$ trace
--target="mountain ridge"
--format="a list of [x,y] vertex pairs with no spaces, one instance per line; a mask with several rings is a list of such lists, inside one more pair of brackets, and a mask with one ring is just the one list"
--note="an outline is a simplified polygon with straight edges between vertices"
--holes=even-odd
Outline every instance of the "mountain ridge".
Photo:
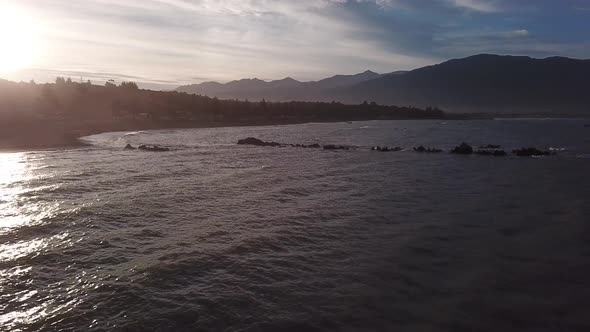
[[426,106],[434,105],[453,111],[471,112],[476,111],[493,111],[499,109],[510,111],[559,111],[563,109],[590,112],[590,88],[588,81],[590,74],[590,60],[583,60],[560,57],[551,57],[540,59],[523,56],[507,56],[487,54],[480,54],[461,59],[454,59],[437,64],[416,69],[401,76],[386,76],[350,87],[339,93],[337,97],[344,102],[356,102],[362,98],[367,98],[383,104]]
[[[302,100],[307,96],[319,98],[317,90],[340,88],[360,83],[364,81],[379,77],[382,75],[368,70],[364,72],[352,75],[336,75],[317,81],[309,81],[305,82],[296,80],[290,77],[286,77],[278,80],[264,81],[256,78],[235,80],[226,83],[212,82],[206,82],[178,87],[175,91],[209,96],[224,99],[248,99],[255,100],[266,99],[270,101],[279,101]],[[297,88],[296,92],[291,89]]]
[[469,57],[454,59],[408,71],[393,72],[388,74],[379,74],[369,70],[355,75],[337,75],[317,81],[309,82],[302,82],[289,78],[272,81],[234,81],[223,84],[213,85],[205,83],[177,88],[177,91],[204,95],[226,99],[240,99],[278,101],[319,101],[326,102],[335,101],[350,104],[358,104],[364,101],[372,101],[386,105],[410,105],[418,107],[437,106],[452,112],[529,112],[533,111],[556,112],[568,111],[590,112],[590,60],[556,56],[541,58],[513,55],[478,54]]

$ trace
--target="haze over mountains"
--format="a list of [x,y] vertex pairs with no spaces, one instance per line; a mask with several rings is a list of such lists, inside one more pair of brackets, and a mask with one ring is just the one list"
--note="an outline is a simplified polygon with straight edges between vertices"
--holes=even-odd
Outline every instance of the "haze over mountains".
[[328,97],[337,90],[353,86],[364,82],[384,76],[371,71],[366,72],[354,75],[338,75],[315,82],[300,82],[289,77],[284,79],[267,82],[256,78],[252,79],[243,79],[223,84],[216,82],[208,82],[192,85],[179,87],[177,91],[197,94],[220,98],[221,99],[248,99],[254,101],[265,99],[269,101],[325,101],[329,99]]
[[559,57],[537,59],[524,56],[506,56],[483,54],[460,59],[456,59],[406,72],[396,72],[388,74],[379,74],[369,71],[355,75],[339,75],[315,82],[300,82],[290,78],[267,82],[256,79],[245,79],[224,84],[212,82],[180,87],[176,91],[198,94],[225,99],[284,101],[336,101],[344,103],[357,104],[366,101],[389,105],[411,105],[419,107],[436,106],[452,112],[504,112],[508,113],[525,112],[550,113],[590,113],[590,60],[582,60]]

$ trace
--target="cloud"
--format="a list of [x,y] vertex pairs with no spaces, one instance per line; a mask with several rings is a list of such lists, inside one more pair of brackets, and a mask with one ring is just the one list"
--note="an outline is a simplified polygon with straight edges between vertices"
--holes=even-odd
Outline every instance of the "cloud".
[[574,56],[588,54],[590,21],[586,13],[571,6],[561,6],[553,0],[538,0],[533,7],[528,0],[192,0],[20,0],[14,4],[38,23],[37,39],[45,41],[47,47],[36,58],[31,70],[24,71],[14,78],[27,80],[59,73],[76,73],[99,80],[105,78],[102,73],[113,73],[114,78],[131,76],[155,84],[184,84],[210,80],[225,81],[248,77],[278,79],[289,76],[302,80],[313,80],[341,73],[355,73],[370,69],[380,72],[410,69],[455,57],[467,56],[482,51],[504,53],[530,51],[537,55],[541,48],[533,45],[546,45],[546,50],[558,50],[557,45],[564,45],[562,54]]
[[500,10],[495,2],[490,0],[450,0],[451,4],[457,7],[462,8],[478,12],[489,13],[499,12]]
[[524,29],[519,29],[517,30],[509,31],[507,35],[513,37],[525,37],[529,35],[530,34],[528,30]]
[[[379,7],[383,9],[388,9],[394,7],[394,5],[398,4],[399,3],[395,0],[356,0],[356,2],[361,3],[365,2],[366,3],[373,3],[377,5]],[[345,3],[349,0],[340,0],[341,3]]]
[[530,32],[526,28],[506,31],[479,31],[468,33],[463,32],[440,34],[435,37],[433,49],[438,54],[448,57],[452,57],[456,54],[477,54],[484,53],[497,54],[524,55],[543,58],[553,56],[561,56],[583,58],[588,58],[588,50],[590,50],[590,42],[577,42],[559,41],[543,38]]
[[[42,34],[50,48],[35,67],[48,69],[55,68],[68,72],[83,71],[92,73],[103,72],[114,72],[146,78],[163,79],[187,83],[194,77],[225,81],[237,78],[256,76],[274,78],[294,76],[299,79],[315,79],[338,73],[352,73],[369,69],[384,71],[411,68],[430,63],[430,59],[412,56],[401,52],[393,53],[368,35],[372,33],[350,12],[344,9],[345,2],[334,0],[287,1],[283,0],[197,0],[131,0],[123,2],[112,0],[90,0],[83,3],[66,0],[25,0],[24,8],[44,23]],[[373,6],[386,5],[382,0],[373,1]]]

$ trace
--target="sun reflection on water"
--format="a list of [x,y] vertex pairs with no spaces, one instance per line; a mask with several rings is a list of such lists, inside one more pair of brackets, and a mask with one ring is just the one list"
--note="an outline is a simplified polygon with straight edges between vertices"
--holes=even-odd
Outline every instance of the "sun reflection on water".
[[7,228],[12,228],[24,222],[18,210],[15,206],[16,200],[19,193],[22,189],[15,184],[22,180],[26,175],[26,163],[24,153],[7,153],[5,154],[0,154],[0,234],[4,232]]
[[0,235],[4,234],[20,227],[34,225],[55,214],[60,206],[57,202],[35,202],[35,192],[41,190],[48,189],[48,186],[31,185],[31,181],[36,180],[35,170],[37,166],[26,153],[4,153],[0,155]]
[[26,166],[25,153],[5,153],[0,155],[0,186],[4,186],[12,182],[16,179],[20,178],[23,174],[25,170]]
[[[61,223],[66,216],[78,212],[78,207],[64,206],[64,199],[54,194],[62,187],[63,183],[54,179],[62,173],[53,165],[49,165],[52,161],[51,154],[41,153],[0,153],[0,330],[20,331],[21,327],[52,319],[72,310],[81,302],[85,289],[95,283],[71,278],[57,282],[48,283],[45,275],[38,270],[38,261],[59,253],[75,245],[81,239],[73,237],[71,233],[63,230],[56,232],[51,223]],[[55,296],[64,289],[69,291],[67,296]]]
[[[17,267],[6,269],[0,269],[0,325],[19,332],[19,326],[28,325],[63,314],[71,310],[83,300],[80,293],[84,290],[76,284],[72,286],[75,290],[70,299],[54,297],[53,292],[63,286],[62,284],[69,281],[63,281],[40,288],[36,283],[39,277],[34,266],[33,260],[39,255],[61,250],[67,247],[71,247],[75,243],[67,232],[45,238],[37,238],[32,240],[0,245],[0,264],[18,263]],[[8,289],[23,289],[16,292],[7,292],[3,295],[3,291]]]

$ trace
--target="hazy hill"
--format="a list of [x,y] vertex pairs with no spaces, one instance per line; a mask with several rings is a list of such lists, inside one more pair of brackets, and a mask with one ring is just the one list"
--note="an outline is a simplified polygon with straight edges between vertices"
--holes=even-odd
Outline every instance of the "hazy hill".
[[541,59],[519,56],[483,55],[448,61],[443,63],[414,70],[403,75],[389,75],[355,85],[337,92],[333,97],[344,102],[351,102],[368,99],[385,104],[410,105],[436,105],[448,110],[461,111],[536,111],[545,112],[590,111],[590,60],[580,60],[558,57]]
[[381,77],[382,75],[368,70],[368,71],[354,75],[338,75],[315,82],[311,82],[314,88],[325,89],[329,89],[345,87],[350,86]]
[[558,57],[539,59],[521,56],[505,56],[482,54],[466,58],[453,60],[407,72],[398,72],[382,75],[369,71],[355,75],[339,75],[316,82],[308,82],[304,83],[289,79],[291,84],[283,86],[278,81],[266,82],[258,80],[246,80],[236,81],[225,84],[209,83],[180,87],[179,91],[223,98],[231,98],[257,100],[264,98],[268,100],[336,101],[353,104],[369,101],[387,105],[413,105],[418,107],[437,106],[449,111],[464,112],[479,112],[516,113],[520,112],[555,113],[590,112],[590,60],[581,60]]
[[176,91],[208,96],[223,99],[258,100],[265,99],[269,101],[328,101],[323,97],[332,94],[333,90],[349,87],[370,80],[383,76],[382,75],[369,71],[353,75],[338,75],[315,82],[301,82],[288,77],[284,79],[267,82],[257,79],[245,79],[229,82],[225,84],[214,82],[209,82],[179,87]]

